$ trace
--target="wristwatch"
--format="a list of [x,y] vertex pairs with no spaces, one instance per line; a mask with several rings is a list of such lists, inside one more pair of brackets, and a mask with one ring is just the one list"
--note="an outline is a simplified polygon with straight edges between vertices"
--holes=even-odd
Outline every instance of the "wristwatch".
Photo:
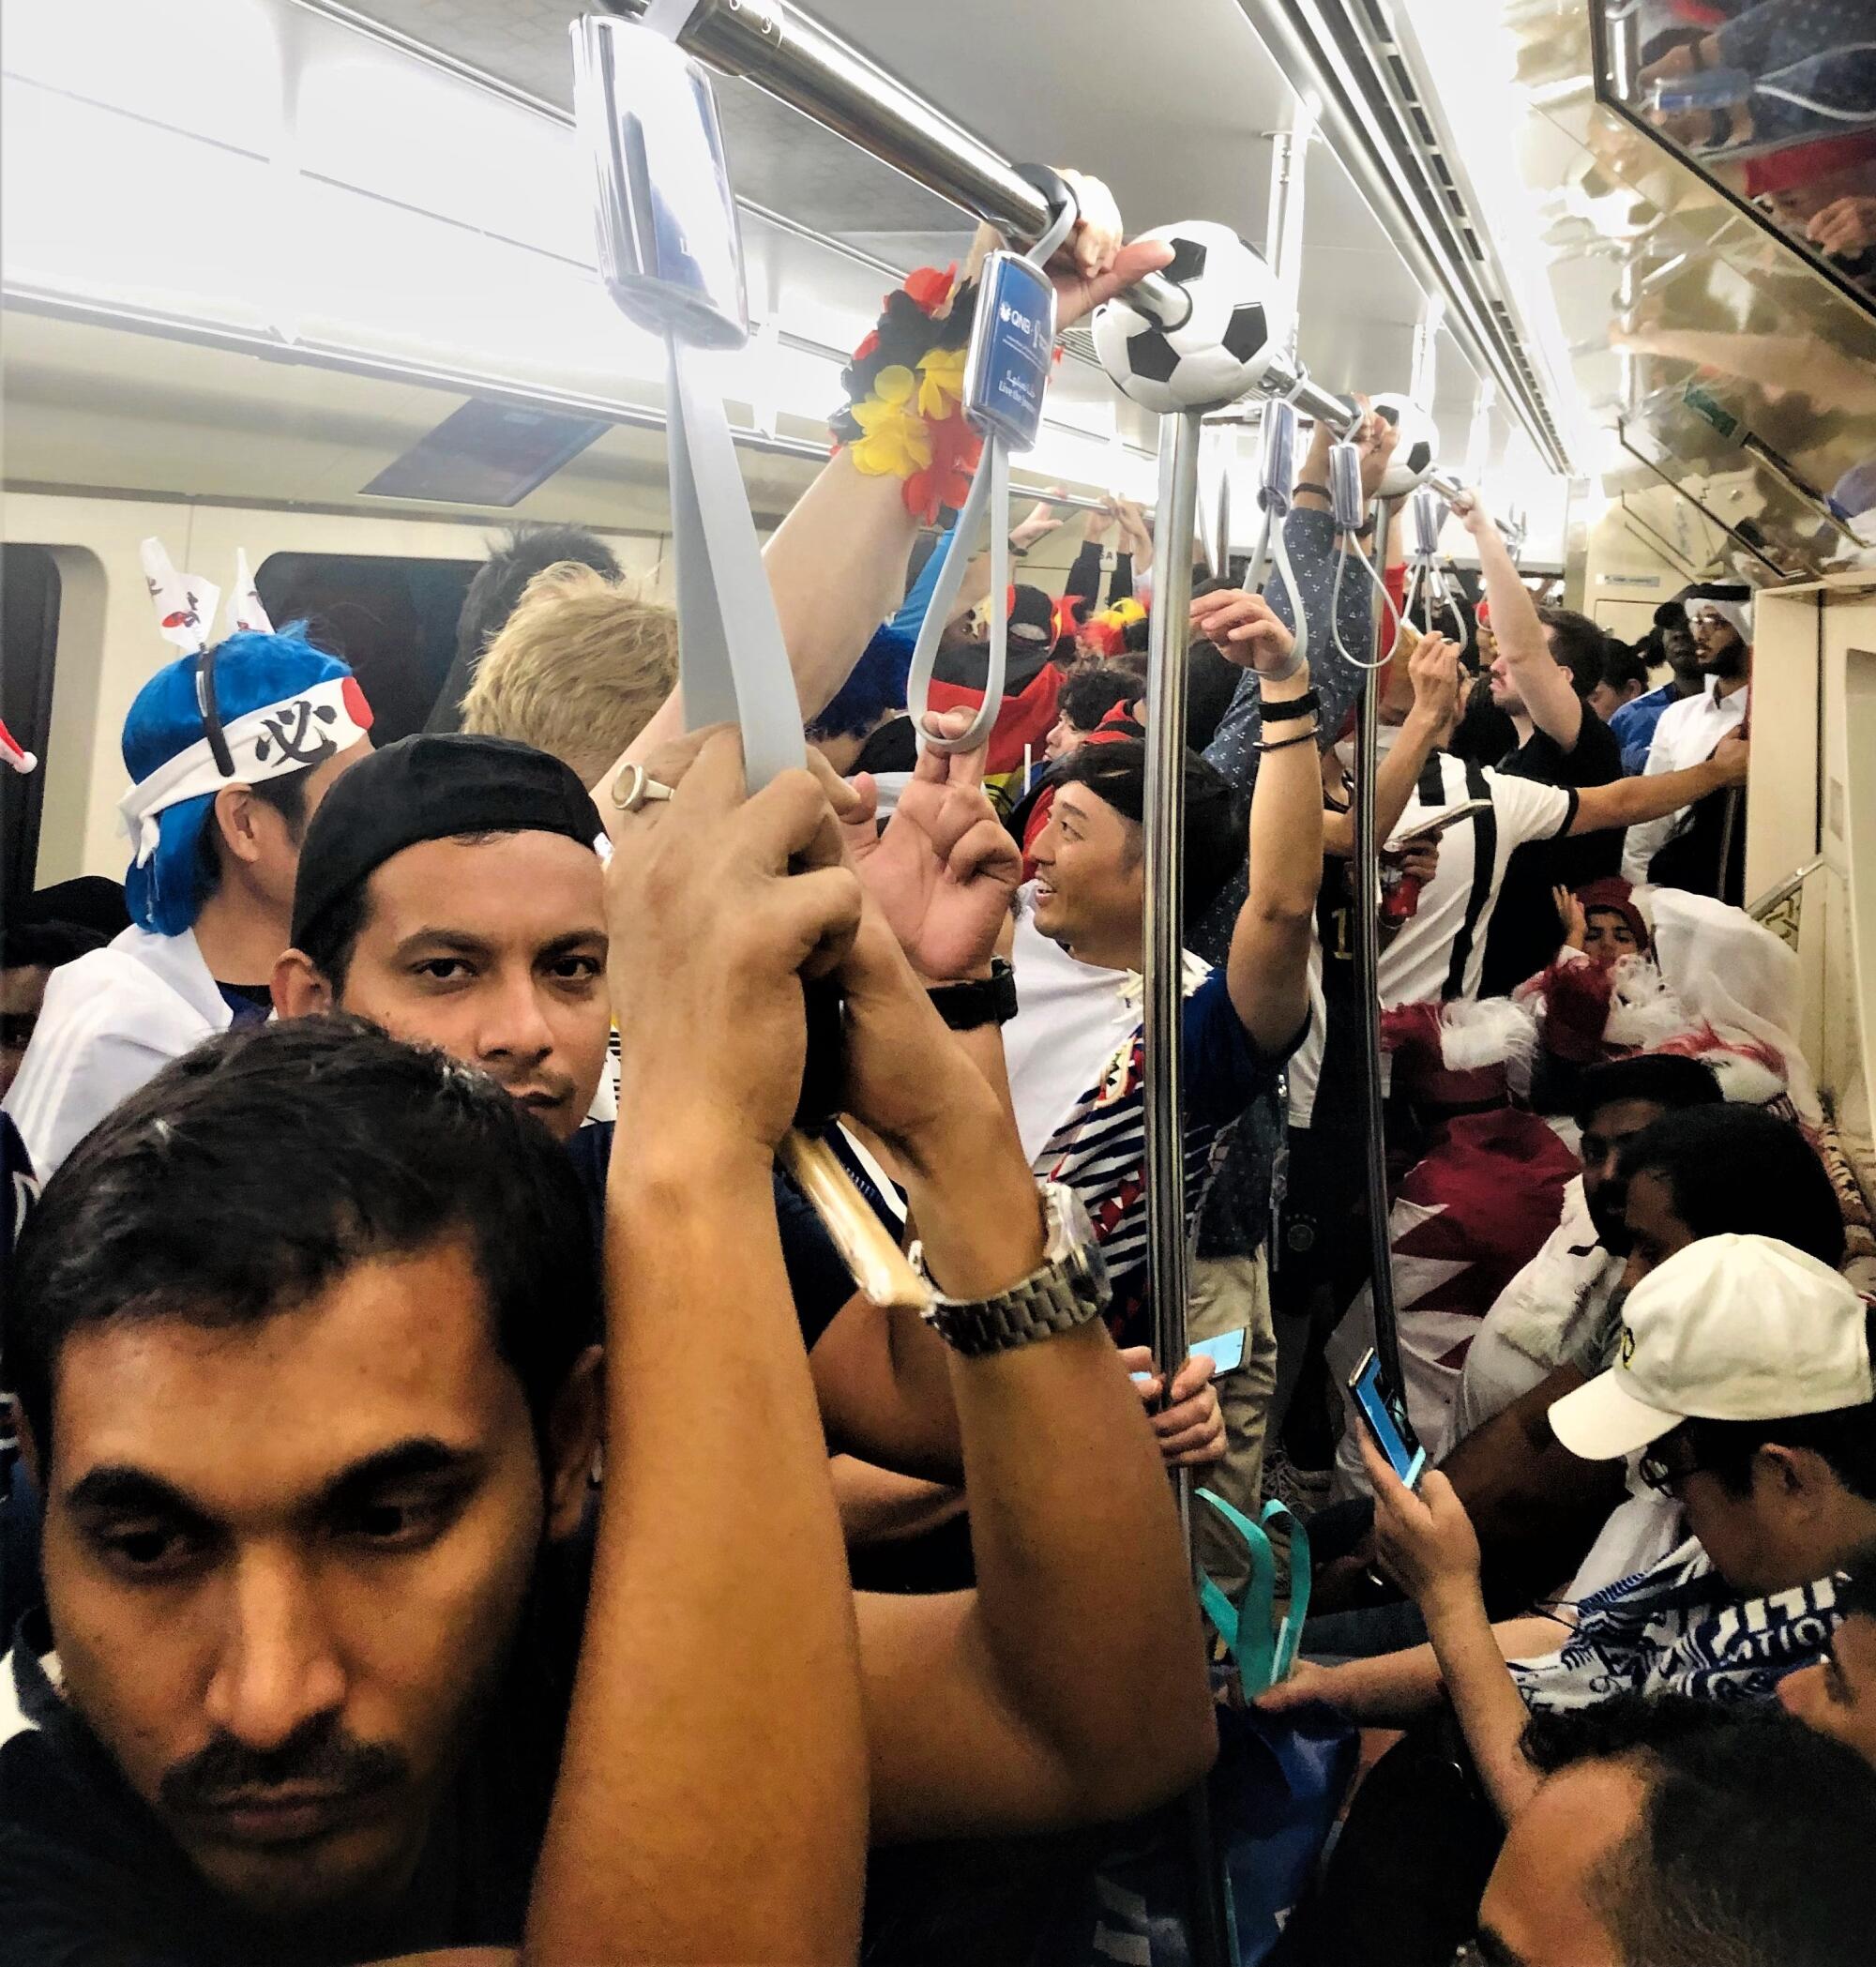
[[991,977],[932,987],[927,992],[946,1024],[953,1031],[969,1031],[992,1022],[1000,1025],[1009,1022],[1018,1012],[1018,997],[1012,966],[1002,958],[992,958]]
[[[1081,1326],[1102,1314],[1112,1298],[1112,1281],[1086,1211],[1075,1190],[1061,1183],[1037,1184],[1045,1218],[1046,1248],[1044,1265],[995,1297],[966,1301],[946,1297],[934,1286],[923,1316],[953,1350],[971,1357],[1013,1350]],[[913,1244],[910,1260],[928,1283],[932,1283],[920,1243]]]

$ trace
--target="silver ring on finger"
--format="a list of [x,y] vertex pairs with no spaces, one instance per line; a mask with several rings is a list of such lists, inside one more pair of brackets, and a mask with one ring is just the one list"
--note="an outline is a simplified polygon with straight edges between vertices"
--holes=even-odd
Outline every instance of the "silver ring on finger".
[[611,796],[615,809],[624,813],[637,813],[649,802],[669,802],[673,796],[673,788],[652,779],[643,764],[634,763],[625,766],[613,784]]

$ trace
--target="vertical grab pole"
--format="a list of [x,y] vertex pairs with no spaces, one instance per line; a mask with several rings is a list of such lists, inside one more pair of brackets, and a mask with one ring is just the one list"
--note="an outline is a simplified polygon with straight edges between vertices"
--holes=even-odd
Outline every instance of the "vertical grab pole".
[[[1188,1248],[1182,1130],[1180,1036],[1183,1006],[1183,934],[1182,851],[1185,799],[1184,764],[1188,679],[1187,651],[1202,420],[1195,413],[1176,413],[1161,419],[1158,503],[1149,647],[1144,849],[1143,982],[1147,1210],[1156,1361],[1169,1386],[1187,1355]],[[1179,1504],[1189,1533],[1189,1485],[1181,1480]]]
[[[1184,963],[1182,876],[1188,623],[1202,418],[1186,412],[1162,418],[1148,674],[1144,847],[1143,997],[1144,1104],[1150,1281],[1156,1360],[1167,1389],[1187,1355],[1188,1246],[1181,1113],[1181,1046]],[[1222,1879],[1212,1837],[1207,1787],[1203,1780],[1185,1798],[1191,1889],[1193,1952],[1198,1967],[1230,1967]],[[1189,1565],[1192,1560],[1191,1472],[1180,1470],[1175,1485]]]
[[[1354,808],[1356,825],[1354,975],[1359,1021],[1365,1129],[1365,1161],[1375,1353],[1387,1384],[1398,1393],[1402,1387],[1393,1282],[1381,1075],[1379,974],[1380,929],[1377,907],[1380,891],[1380,845],[1373,823],[1384,673],[1377,672],[1369,681],[1359,699]],[[1395,501],[1383,499],[1375,501],[1374,568],[1377,579],[1384,578]]]

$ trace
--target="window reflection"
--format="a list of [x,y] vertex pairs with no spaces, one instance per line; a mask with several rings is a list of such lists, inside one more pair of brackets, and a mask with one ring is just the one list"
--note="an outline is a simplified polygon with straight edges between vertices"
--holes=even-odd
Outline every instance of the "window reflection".
[[1868,0],[1603,0],[1608,87],[1689,159],[1865,292],[1876,295],[1876,8]]

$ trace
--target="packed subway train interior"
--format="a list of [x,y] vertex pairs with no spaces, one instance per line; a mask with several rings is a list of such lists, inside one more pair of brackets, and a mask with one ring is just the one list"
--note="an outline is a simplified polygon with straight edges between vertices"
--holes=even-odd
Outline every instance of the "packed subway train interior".
[[6,1967],[1849,1967],[1876,1928],[1876,8],[1853,0],[6,0],[0,73],[0,1950]]

